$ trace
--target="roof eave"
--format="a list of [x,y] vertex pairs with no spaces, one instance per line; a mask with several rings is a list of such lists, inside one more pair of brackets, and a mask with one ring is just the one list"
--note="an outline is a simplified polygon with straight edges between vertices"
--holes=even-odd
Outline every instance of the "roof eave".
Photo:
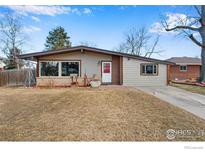
[[170,65],[174,65],[175,63],[167,61],[160,60],[156,59],[143,57],[135,55],[131,55],[129,54],[123,53],[107,50],[90,47],[82,46],[77,46],[67,49],[62,49],[46,51],[31,53],[27,54],[23,54],[18,57],[21,59],[31,60],[35,60],[39,57],[48,55],[59,54],[63,53],[67,51],[68,53],[68,51],[70,52],[78,50],[86,50],[101,53],[112,55],[122,56],[125,57],[132,58],[145,61],[152,62],[160,63]]
[[176,63],[176,65],[201,65],[201,63]]

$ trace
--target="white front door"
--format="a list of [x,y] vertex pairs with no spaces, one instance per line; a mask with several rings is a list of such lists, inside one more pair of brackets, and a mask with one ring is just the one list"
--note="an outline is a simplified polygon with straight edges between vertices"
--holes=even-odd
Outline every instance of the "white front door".
[[111,83],[112,81],[112,62],[102,62],[102,67],[101,65],[102,73],[102,82],[105,83]]

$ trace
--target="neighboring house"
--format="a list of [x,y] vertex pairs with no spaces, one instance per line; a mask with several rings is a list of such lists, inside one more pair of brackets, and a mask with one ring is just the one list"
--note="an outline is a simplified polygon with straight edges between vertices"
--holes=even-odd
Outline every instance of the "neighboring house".
[[169,69],[169,79],[172,80],[178,80],[195,79],[199,79],[200,75],[201,67],[201,60],[200,58],[186,57],[172,57],[172,58],[165,60],[168,61],[175,63],[175,65],[171,65]]
[[6,67],[5,61],[4,63],[5,58],[1,57],[0,58],[0,71],[4,70],[5,65]]
[[28,59],[37,61],[37,86],[45,86],[52,82],[56,86],[65,86],[70,84],[70,78],[73,74],[77,74],[79,77],[83,78],[85,73],[89,79],[95,74],[101,81],[103,85],[104,84],[124,85],[129,86],[161,86],[166,85],[168,81],[167,76],[167,69],[169,64],[173,64],[171,62],[138,56],[117,52],[96,48],[84,46],[78,46],[70,48],[46,51],[26,54],[20,55],[20,58],[30,60]]

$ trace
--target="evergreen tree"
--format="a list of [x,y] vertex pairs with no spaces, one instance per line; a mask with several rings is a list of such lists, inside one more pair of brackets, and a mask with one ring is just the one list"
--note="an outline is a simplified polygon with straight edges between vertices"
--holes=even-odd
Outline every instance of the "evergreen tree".
[[6,69],[13,69],[18,68],[18,66],[17,66],[18,64],[20,69],[23,65],[23,61],[18,58],[18,56],[22,53],[20,49],[16,48],[14,49],[10,49],[8,54],[7,56],[7,60],[5,61],[6,63]]
[[50,31],[48,36],[47,37],[45,45],[46,49],[49,50],[53,49],[66,48],[71,47],[71,43],[69,39],[71,38],[67,35],[67,32],[65,32],[64,28],[60,26],[60,27],[55,28],[51,31]]

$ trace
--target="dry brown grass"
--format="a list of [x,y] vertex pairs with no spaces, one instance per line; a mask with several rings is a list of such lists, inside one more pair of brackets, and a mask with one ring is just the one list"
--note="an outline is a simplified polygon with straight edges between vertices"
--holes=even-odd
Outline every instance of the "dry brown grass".
[[205,87],[202,87],[193,85],[189,85],[181,84],[171,83],[171,86],[177,87],[191,92],[193,93],[197,93],[200,94],[205,95]]
[[[99,89],[81,88],[55,89],[30,89],[18,88],[14,89],[6,88],[0,88],[0,140],[17,141],[163,141],[168,140],[166,137],[166,129],[193,130],[200,130],[205,129],[205,121],[185,111],[171,105],[143,92],[128,88],[106,88],[104,87]],[[177,136],[174,140],[204,140],[205,136],[197,136],[193,135],[189,137]]]

